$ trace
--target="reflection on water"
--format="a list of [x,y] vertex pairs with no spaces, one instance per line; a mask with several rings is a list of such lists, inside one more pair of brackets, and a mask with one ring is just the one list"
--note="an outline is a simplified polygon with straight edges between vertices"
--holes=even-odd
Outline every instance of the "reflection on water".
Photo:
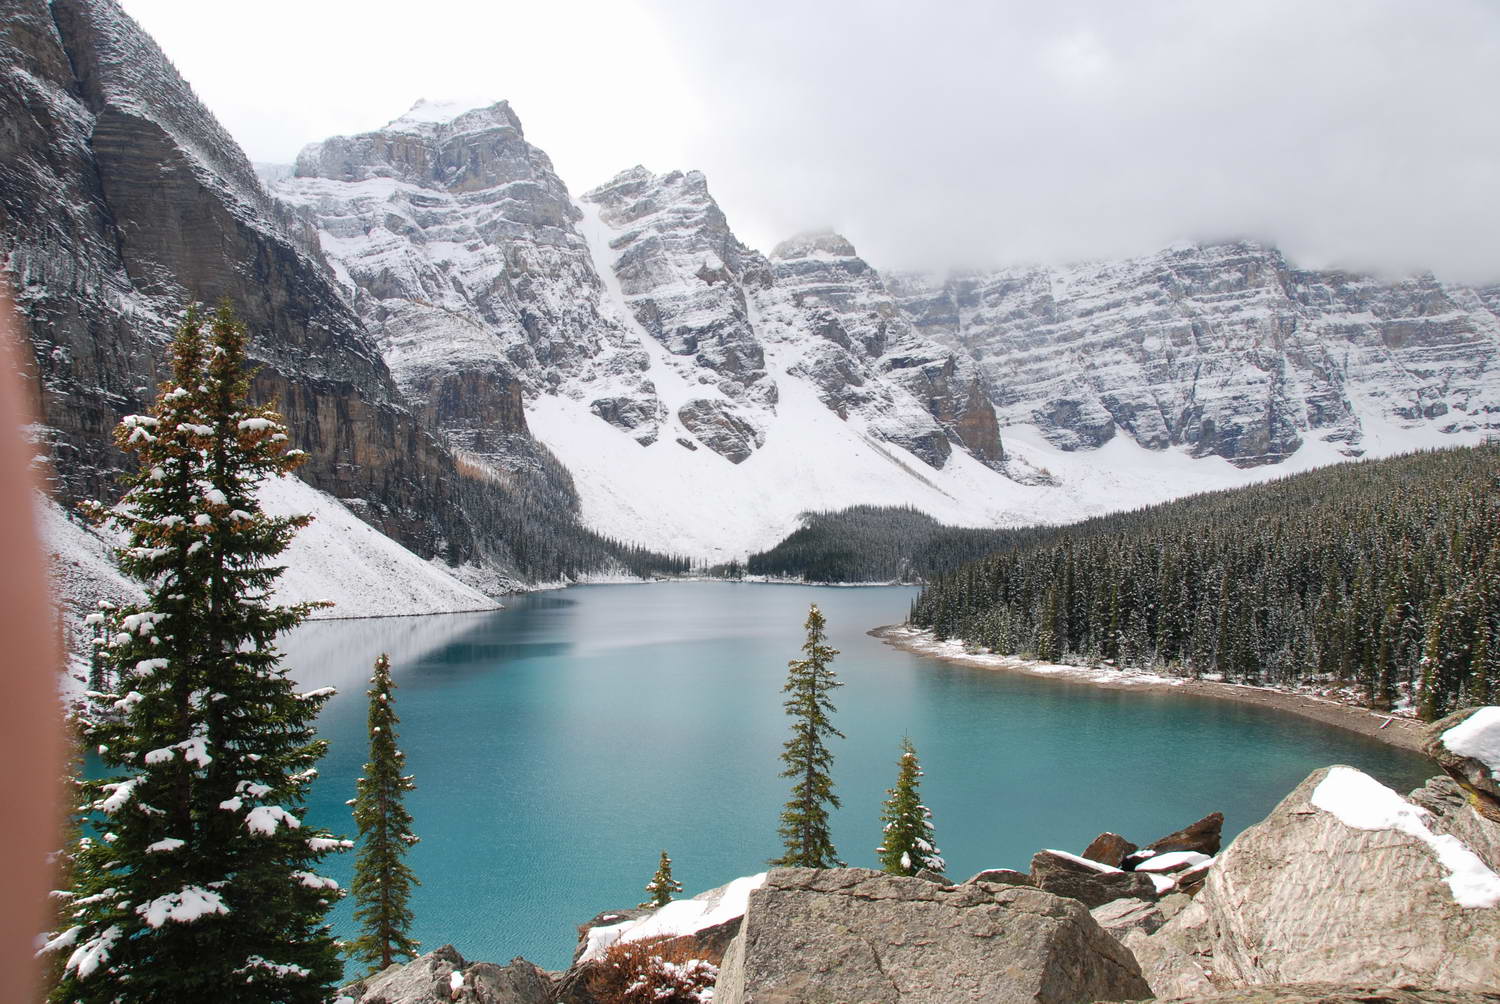
[[[346,804],[366,754],[364,689],[375,655],[387,650],[395,667],[402,745],[419,788],[408,801],[420,837],[410,859],[423,883],[414,896],[416,936],[430,948],[451,941],[466,957],[506,961],[518,953],[552,969],[568,964],[576,924],[600,911],[638,903],[664,847],[689,894],[762,869],[777,852],[777,813],[788,795],[777,758],[786,729],[781,690],[788,660],[798,657],[807,605],[816,600],[828,618],[839,677],[835,781],[844,806],[833,818],[834,838],[849,864],[874,865],[881,799],[893,780],[900,737],[910,735],[924,759],[924,801],[935,810],[938,841],[958,878],[987,867],[1023,868],[1041,846],[1078,850],[1103,829],[1146,841],[1219,809],[1231,834],[1262,817],[1312,769],[1334,762],[1353,763],[1406,791],[1428,773],[1421,759],[1346,733],[1246,705],[1119,691],[947,665],[889,648],[863,632],[904,618],[913,591],[906,588],[835,589],[719,583],[674,583],[634,586],[593,586],[513,598],[504,611],[441,617],[314,623],[287,640],[288,662],[303,685],[340,687],[319,720],[331,747],[309,809],[312,820],[344,834],[353,830]],[[345,854],[328,871],[347,885],[354,862]],[[352,904],[338,907],[338,931],[351,934]]]

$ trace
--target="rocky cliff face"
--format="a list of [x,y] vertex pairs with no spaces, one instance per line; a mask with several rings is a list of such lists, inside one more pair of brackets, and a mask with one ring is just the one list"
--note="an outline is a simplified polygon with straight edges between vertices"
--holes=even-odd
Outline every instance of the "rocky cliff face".
[[34,354],[38,409],[65,498],[111,494],[118,462],[108,437],[120,414],[144,409],[155,392],[164,345],[184,303],[230,298],[255,336],[259,394],[278,398],[298,445],[312,454],[307,479],[338,496],[360,499],[363,516],[424,555],[443,549],[461,559],[478,558],[480,547],[454,505],[457,493],[452,464],[403,404],[374,345],[342,299],[314,249],[264,193],[246,159],[146,35],[110,1],[90,0],[5,0],[0,98],[6,127],[0,136],[0,236],[11,281],[28,324]]
[[452,446],[500,472],[538,465],[522,405],[523,396],[615,381],[640,394],[653,411],[649,387],[643,388],[644,355],[628,347],[620,324],[600,313],[601,288],[586,244],[573,226],[580,216],[545,154],[526,141],[519,120],[505,102],[466,112],[424,102],[375,133],[333,138],[305,149],[298,159],[294,177],[278,183],[276,194],[317,227],[355,310],[371,331],[403,392]]
[[1297,269],[1273,248],[1243,242],[1174,248],[1145,258],[1064,268],[1013,269],[943,278],[905,274],[890,278],[903,310],[920,332],[974,356],[989,381],[1003,425],[1035,424],[1050,442],[1065,449],[1091,449],[1122,432],[1150,450],[1182,446],[1195,456],[1220,455],[1243,467],[1280,462],[1312,436],[1335,442],[1352,457],[1375,445],[1388,427],[1443,433],[1485,431],[1500,426],[1500,377],[1492,372],[1500,342],[1494,290],[1473,290],[1421,275],[1392,283],[1350,273]]
[[[800,366],[817,383],[830,407],[843,413],[861,411],[886,438],[911,451],[933,467],[941,468],[951,453],[950,438],[987,464],[998,465],[1004,458],[994,411],[979,370],[963,355],[918,333],[902,314],[878,272],[857,255],[852,244],[838,234],[823,232],[800,235],[778,245],[772,253],[777,284],[814,336]],[[920,407],[915,414],[907,405],[908,398]]]

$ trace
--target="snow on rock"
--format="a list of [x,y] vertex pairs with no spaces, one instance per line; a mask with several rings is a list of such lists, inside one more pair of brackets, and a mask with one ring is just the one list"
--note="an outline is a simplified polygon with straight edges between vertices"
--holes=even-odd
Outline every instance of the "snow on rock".
[[1454,836],[1434,834],[1425,823],[1428,812],[1362,772],[1349,767],[1335,766],[1311,794],[1311,804],[1332,814],[1348,827],[1365,830],[1394,830],[1415,838],[1428,846],[1449,874],[1445,879],[1458,903],[1463,907],[1485,908],[1500,905],[1500,877]]
[[1500,782],[1500,706],[1489,706],[1478,709],[1457,725],[1444,731],[1440,737],[1441,743],[1450,751],[1459,756],[1471,758],[1480,762],[1489,769],[1493,778]]
[[614,944],[658,937],[677,937],[691,934],[729,922],[745,914],[750,893],[765,884],[767,872],[739,879],[686,900],[676,900],[640,919],[589,930],[585,947],[577,962],[581,963],[597,960]]
[[1044,853],[1050,854],[1091,870],[1106,874],[1120,874],[1122,870],[1112,866],[1063,851],[1052,849],[1044,849]]
[[1153,855],[1136,866],[1135,870],[1141,872],[1168,872],[1190,868],[1213,861],[1212,857],[1203,853],[1191,851],[1176,851]]

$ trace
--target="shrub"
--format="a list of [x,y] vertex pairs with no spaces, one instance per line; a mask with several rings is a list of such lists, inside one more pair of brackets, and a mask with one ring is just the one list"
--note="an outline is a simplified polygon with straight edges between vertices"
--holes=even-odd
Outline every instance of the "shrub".
[[587,989],[599,1004],[700,1004],[711,1001],[719,969],[707,961],[690,957],[690,952],[678,939],[663,936],[616,944],[608,949],[587,980]]

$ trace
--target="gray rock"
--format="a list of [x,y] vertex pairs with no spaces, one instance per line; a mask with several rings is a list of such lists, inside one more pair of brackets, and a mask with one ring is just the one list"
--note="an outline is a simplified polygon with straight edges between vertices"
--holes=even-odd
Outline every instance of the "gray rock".
[[723,962],[716,999],[722,1004],[788,1004],[800,1001],[902,1002],[908,1004],[985,1001],[1041,1004],[1149,996],[1149,990],[1132,958],[1075,902],[1027,888],[994,888],[982,884],[942,887],[929,882],[861,869],[778,869],[771,872],[764,887],[751,894],[744,925]]
[[[1160,996],[1195,994],[1236,986],[1305,981],[1341,983],[1353,980],[1464,990],[1500,987],[1500,907],[1460,907],[1446,879],[1449,873],[1426,843],[1401,831],[1355,829],[1309,801],[1329,769],[1313,773],[1262,822],[1241,833],[1218,857],[1196,899],[1153,935],[1128,934],[1124,941],[1140,962],[1149,982]],[[1469,824],[1487,830],[1496,826],[1467,808],[1467,824],[1449,823],[1449,833]]]
[[1223,813],[1214,812],[1184,828],[1147,844],[1145,848],[1157,854],[1178,851],[1192,851],[1212,856],[1220,851]]
[[1123,938],[1128,931],[1138,930],[1149,935],[1161,927],[1167,919],[1158,902],[1133,899],[1119,899],[1100,906],[1090,911],[1095,920],[1102,928],[1118,938]]
[[1053,894],[1078,900],[1091,909],[1121,898],[1156,899],[1155,884],[1144,874],[1115,870],[1101,871],[1053,852],[1044,850],[1034,855],[1031,864],[1031,884]]
[[1470,793],[1451,777],[1438,776],[1429,779],[1423,787],[1415,790],[1408,796],[1409,800],[1426,809],[1431,815],[1429,825],[1435,832],[1454,836],[1476,853],[1490,869],[1500,872],[1500,825],[1495,825],[1485,816],[1477,812]]
[[[337,995],[351,998],[357,1004],[448,1004],[454,1000],[464,1004],[547,1004],[553,993],[553,981],[547,973],[524,959],[516,957],[507,967],[481,962],[468,964],[450,944],[406,963],[394,965],[375,975],[342,988]],[[455,998],[451,990],[451,976],[455,971],[463,974],[463,988]]]
[[1138,850],[1138,846],[1119,835],[1111,832],[1105,832],[1096,837],[1081,854],[1081,856],[1116,868],[1121,867],[1127,856]]
[[1342,985],[1310,983],[1297,983],[1254,987],[1201,995],[1160,999],[1157,1004],[1500,1004],[1500,993],[1446,991],[1403,986],[1399,987],[1353,984]]
[[1029,874],[1007,869],[989,869],[981,872],[964,881],[965,885],[983,882],[1000,885],[1032,886],[1032,881]]
[[1460,755],[1449,749],[1442,740],[1444,733],[1468,720],[1479,708],[1466,708],[1452,714],[1428,726],[1423,749],[1467,793],[1470,801],[1478,811],[1492,821],[1500,823],[1500,780],[1488,765],[1472,757]]
[[940,873],[928,868],[921,868],[912,876],[914,877],[941,885],[947,885],[951,883],[948,878]]

